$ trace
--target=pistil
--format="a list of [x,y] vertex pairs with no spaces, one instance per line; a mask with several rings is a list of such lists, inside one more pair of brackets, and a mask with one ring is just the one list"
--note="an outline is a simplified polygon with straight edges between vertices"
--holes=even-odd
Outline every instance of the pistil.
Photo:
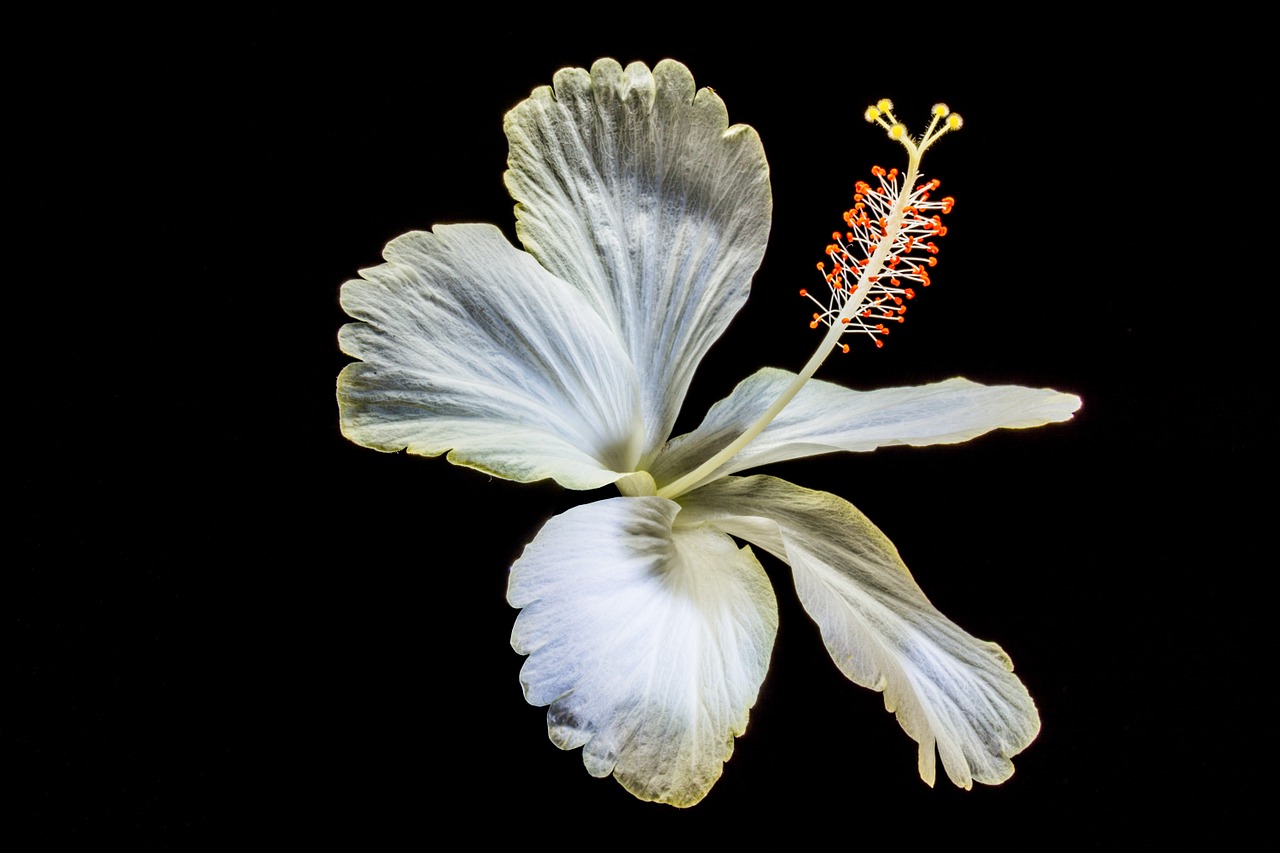
[[[824,276],[832,289],[835,307],[814,316],[813,328],[824,322],[829,328],[814,353],[790,384],[741,435],[695,469],[659,489],[656,495],[672,499],[696,487],[755,439],[793,399],[831,353],[843,335],[850,331],[868,333],[882,346],[876,335],[888,333],[883,324],[867,324],[866,319],[901,320],[901,313],[885,316],[882,294],[890,294],[908,274],[926,286],[929,281],[927,271],[912,265],[895,276],[904,254],[918,248],[916,234],[904,232],[904,220],[910,219],[909,232],[920,222],[936,223],[935,234],[940,235],[943,230],[940,220],[923,218],[919,203],[937,185],[935,181],[916,187],[923,152],[947,131],[960,128],[963,120],[943,104],[934,105],[930,125],[919,141],[912,141],[905,127],[893,116],[891,100],[883,99],[863,113],[867,121],[884,126],[890,138],[899,141],[908,150],[908,165],[902,186],[886,216],[879,217],[879,237],[870,236],[872,221],[865,214],[849,219],[860,207],[846,214],[848,240],[843,242],[837,232],[828,252],[837,268]],[[856,261],[850,245],[875,246],[866,261]],[[883,181],[879,192],[884,192],[889,174],[878,167],[872,172]],[[948,212],[953,200],[947,199],[933,203]],[[850,286],[850,274],[857,272],[856,284]],[[869,186],[860,182],[857,194],[865,196],[861,188]],[[889,179],[896,188],[896,169]],[[910,299],[909,287],[900,289]],[[862,239],[855,239],[854,228]],[[848,345],[840,346],[847,353]]]

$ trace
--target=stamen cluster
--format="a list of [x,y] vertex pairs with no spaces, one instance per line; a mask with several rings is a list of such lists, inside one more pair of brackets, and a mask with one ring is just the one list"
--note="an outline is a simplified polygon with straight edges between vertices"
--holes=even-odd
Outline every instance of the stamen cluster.
[[938,245],[932,240],[947,233],[940,214],[950,214],[955,200],[949,196],[934,202],[930,197],[940,184],[936,179],[917,184],[906,201],[900,227],[895,229],[880,274],[867,276],[868,285],[860,309],[848,317],[840,314],[882,241],[889,236],[889,222],[902,191],[898,170],[874,166],[871,173],[880,183],[875,189],[863,180],[855,184],[854,206],[843,214],[846,232],[832,232],[832,243],[825,248],[833,266],[827,271],[825,261],[816,264],[829,290],[825,303],[806,290],[799,291],[817,305],[810,327],[843,323],[846,331],[869,334],[878,348],[883,346],[882,336],[889,334],[888,322],[903,322],[907,307],[904,302],[916,296],[915,286],[930,286],[929,268],[937,264]]

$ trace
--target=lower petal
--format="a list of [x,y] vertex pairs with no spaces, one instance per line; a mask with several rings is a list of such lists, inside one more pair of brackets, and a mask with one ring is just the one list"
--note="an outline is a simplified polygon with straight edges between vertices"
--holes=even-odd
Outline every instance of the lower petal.
[[674,527],[679,505],[658,497],[614,498],[570,510],[548,522],[510,570],[508,602],[521,609],[511,637],[516,652],[529,655],[520,677],[529,703],[548,706],[548,730],[552,741],[565,750],[582,746],[584,763],[593,776],[612,775],[637,798],[686,807],[702,799],[719,776],[745,726],[767,668],[777,625],[776,601],[766,576],[749,548],[739,549],[727,535],[711,529]]
[[841,671],[856,683],[884,693],[886,709],[894,712],[905,731],[919,743],[919,774],[931,786],[935,778],[935,744],[949,778],[959,787],[970,788],[973,781],[996,785],[1011,776],[1014,768],[1010,758],[1027,747],[1039,732],[1039,715],[1026,689],[1012,671],[1011,661],[998,645],[973,638],[935,609],[919,589],[891,542],[851,504],[829,493],[808,490],[770,476],[723,479],[681,498],[685,523],[706,522],[769,551],[791,565],[801,603],[819,626],[828,651]]

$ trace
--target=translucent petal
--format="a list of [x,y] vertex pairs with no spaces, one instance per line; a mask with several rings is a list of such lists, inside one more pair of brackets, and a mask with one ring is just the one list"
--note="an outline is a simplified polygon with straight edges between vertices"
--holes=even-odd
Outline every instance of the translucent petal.
[[551,739],[564,750],[583,746],[583,761],[592,776],[613,775],[635,797],[684,807],[697,803],[717,780],[738,736],[742,734],[766,671],[777,625],[776,601],[765,574],[749,548],[738,549],[729,537],[712,529],[673,527],[679,506],[657,496],[609,499],[573,509],[549,521],[511,569],[508,602],[521,609],[511,639],[516,652],[529,655],[520,674],[527,700],[534,705],[549,705],[548,728]]
[[973,780],[992,785],[1008,779],[1014,768],[1010,758],[1024,749],[1039,732],[1039,716],[1027,690],[1013,673],[1011,661],[998,645],[973,638],[936,610],[918,588],[891,542],[853,506],[832,494],[808,490],[775,478],[756,476],[720,480],[683,498],[682,522],[706,522],[771,552],[791,565],[800,601],[819,626],[827,649],[841,671],[854,682],[884,693],[885,705],[919,746],[919,774],[931,786],[935,778],[935,744],[949,778],[959,787],[970,788]]
[[697,364],[747,298],[750,279],[761,262],[769,229],[772,204],[764,152],[755,131],[743,125],[729,126],[724,102],[710,89],[697,90],[689,70],[667,59],[651,70],[637,62],[623,68],[614,60],[599,60],[590,70],[564,69],[555,74],[554,87],[541,87],[506,115],[505,127],[511,149],[506,184],[517,203],[517,231],[522,242],[549,270],[577,286],[618,334],[640,377],[646,432],[643,464],[668,436]]
[[[809,380],[776,419],[749,445],[702,482],[768,463],[836,451],[868,451],[880,446],[960,443],[998,428],[1026,428],[1069,419],[1082,403],[1078,397],[1048,389],[1036,389],[1017,386],[984,386],[959,377],[933,384],[861,392],[818,380]],[[673,481],[719,451],[754,422],[796,377],[791,372],[766,367],[741,382],[729,396],[714,405],[702,423],[693,431],[672,440],[649,469],[659,486]]]
[[435,456],[451,449],[450,461],[523,482],[553,477],[569,488],[596,488],[634,469],[639,451],[639,398],[634,371],[613,335],[577,291],[542,268],[531,256],[515,248],[491,225],[455,225],[406,234],[389,243],[383,255],[388,263],[360,272],[364,280],[351,280],[342,287],[342,307],[360,322],[344,326],[339,336],[343,351],[362,360],[344,368],[337,383],[342,427],[346,437],[371,448]]

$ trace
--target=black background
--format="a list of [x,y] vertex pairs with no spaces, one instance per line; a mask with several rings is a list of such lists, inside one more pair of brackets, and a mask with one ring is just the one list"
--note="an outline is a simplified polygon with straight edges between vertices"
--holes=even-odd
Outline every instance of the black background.
[[[6,179],[13,208],[9,403],[14,533],[5,606],[18,637],[5,652],[3,799],[14,824],[44,839],[118,837],[160,847],[254,838],[285,844],[427,844],[450,828],[492,839],[583,846],[645,836],[736,840],[781,825],[796,843],[913,843],[927,835],[970,843],[1029,843],[1052,836],[1121,834],[1141,842],[1188,830],[1230,831],[1248,819],[1252,787],[1240,768],[1262,748],[1251,682],[1255,561],[1248,543],[1263,509],[1236,486],[1263,473],[1260,439],[1273,405],[1261,382],[1262,320],[1245,283],[1269,275],[1224,197],[1251,174],[1211,109],[1215,90],[1188,21],[1156,33],[1017,26],[954,38],[946,26],[903,32],[872,21],[813,21],[811,35],[777,43],[769,22],[729,32],[648,22],[575,40],[549,19],[530,25],[482,15],[448,28],[428,14],[373,22],[263,14],[249,20],[52,22],[5,60],[18,152]],[[901,165],[901,151],[860,118],[865,105],[888,95],[915,130],[938,99],[965,115],[966,126],[928,154],[924,171],[958,199],[932,286],[879,352],[859,341],[819,375],[858,389],[966,378],[1058,388],[1085,399],[1073,422],[950,446],[825,457],[776,466],[767,472],[850,499],[892,538],[932,601],[963,627],[1006,648],[1042,711],[1043,731],[1005,785],[968,792],[919,782],[912,743],[875,695],[842,679],[796,600],[785,567],[766,558],[782,618],[769,675],[725,775],[702,804],[686,812],[639,802],[546,740],[543,711],[522,701],[504,594],[507,568],[548,517],[600,495],[507,483],[436,460],[375,453],[345,441],[336,427],[338,288],[400,232],[451,222],[492,222],[515,241],[501,116],[559,69],[608,55],[625,62],[677,58],[761,136],[773,175],[774,230],[750,300],[697,374],[676,432],[688,430],[738,381],[765,364],[798,369],[816,343],[798,287],[813,286],[826,239],[872,164]]]

